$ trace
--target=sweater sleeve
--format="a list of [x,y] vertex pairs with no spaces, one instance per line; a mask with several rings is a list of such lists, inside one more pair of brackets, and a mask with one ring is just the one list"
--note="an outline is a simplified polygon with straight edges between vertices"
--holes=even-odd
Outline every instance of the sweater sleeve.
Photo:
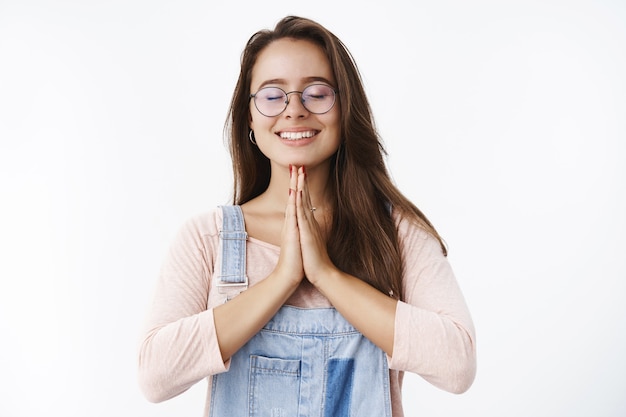
[[396,310],[394,348],[392,357],[389,364],[390,368],[418,374],[437,387],[453,393],[462,393],[470,387],[475,377],[476,369],[475,330],[469,311],[452,269],[437,240],[425,231],[403,219],[399,224],[399,232],[403,254],[404,270],[404,300],[398,303]]
[[211,233],[218,233],[208,225],[213,216],[203,216],[188,221],[179,232],[170,248],[162,267],[155,291],[152,304],[147,315],[146,326],[139,352],[139,384],[146,398],[154,402],[164,401],[185,391],[199,381],[210,375],[226,371],[229,364],[222,360],[217,339],[212,309],[207,309],[213,267],[216,239],[211,239]]

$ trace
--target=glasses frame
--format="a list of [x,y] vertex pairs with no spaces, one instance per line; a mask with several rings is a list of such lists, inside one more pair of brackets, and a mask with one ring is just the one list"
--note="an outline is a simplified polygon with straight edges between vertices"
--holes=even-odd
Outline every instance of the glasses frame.
[[[289,95],[294,94],[300,94],[300,101],[302,105],[309,113],[318,115],[327,113],[333,108],[336,101],[337,95],[339,94],[338,90],[327,84],[321,83],[317,83],[306,86],[301,92],[296,90],[288,92],[279,87],[270,86],[264,87],[260,89],[255,93],[249,95],[249,99],[253,99],[255,107],[259,113],[267,117],[274,117],[278,116],[284,112],[287,108],[289,104],[290,100]],[[309,88],[315,86],[322,86],[330,88],[331,91],[333,91],[333,101],[327,111],[321,112],[315,112],[310,110],[307,106],[303,98],[303,93]],[[284,107],[280,112],[274,115],[268,115],[262,112],[257,105],[256,96],[262,91],[268,88],[277,89],[283,92],[285,96]]]

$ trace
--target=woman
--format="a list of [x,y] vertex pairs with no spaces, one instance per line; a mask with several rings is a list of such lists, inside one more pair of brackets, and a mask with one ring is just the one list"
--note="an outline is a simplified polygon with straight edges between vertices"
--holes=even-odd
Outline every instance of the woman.
[[234,203],[190,220],[181,230],[163,266],[139,359],[140,383],[148,399],[159,402],[178,395],[202,379],[209,381],[205,416],[232,416],[247,415],[402,416],[401,387],[404,370],[416,373],[438,387],[458,394],[468,389],[475,375],[475,340],[471,318],[448,261],[442,239],[424,215],[393,186],[383,161],[384,152],[378,137],[356,65],[341,41],[319,24],[304,18],[286,17],[271,31],[260,31],[251,37],[242,56],[241,71],[233,96],[227,125],[234,172]]

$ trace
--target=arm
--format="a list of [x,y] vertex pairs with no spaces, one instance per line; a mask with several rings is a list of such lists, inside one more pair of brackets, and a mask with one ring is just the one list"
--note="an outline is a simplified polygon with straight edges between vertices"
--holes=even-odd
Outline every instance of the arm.
[[474,325],[462,293],[447,258],[443,255],[438,242],[426,232],[403,219],[399,225],[399,229],[404,261],[404,284],[405,300],[397,305],[395,327],[400,330],[396,332],[394,343],[394,353],[390,362],[390,368],[412,372],[418,374],[437,387],[455,393],[461,393],[467,390],[473,382],[476,371],[476,353]]
[[296,195],[293,191],[297,185],[297,176],[290,173],[290,188],[284,223],[281,234],[281,251],[276,267],[269,276],[254,286],[245,291],[229,302],[215,308],[214,314],[216,330],[222,358],[229,358],[262,328],[275,314],[297,288],[304,276],[300,246],[300,238],[297,227],[296,206]]
[[304,170],[299,168],[297,178],[297,187],[298,192],[296,201],[297,225],[300,235],[301,249],[304,271],[307,278],[356,329],[390,356],[393,354],[395,328],[394,328],[397,300],[387,296],[363,281],[338,269],[329,258],[324,237],[312,211],[307,179]]
[[212,230],[199,219],[185,223],[174,240],[164,261],[148,313],[146,327],[139,351],[139,365],[138,372],[140,388],[149,400],[155,402],[167,400],[183,392],[208,375],[223,372],[226,368],[221,358],[214,325],[213,311],[207,308],[208,297],[213,267],[212,254],[216,251],[215,239],[206,239],[202,234],[217,234],[217,230]]
[[[217,250],[217,245],[207,243],[196,225],[189,223],[178,235],[163,266],[149,318],[147,331],[141,346],[139,362],[139,375],[140,385],[146,397],[152,401],[163,401],[182,393],[202,378],[228,370],[228,359],[255,334],[259,331],[293,293],[304,276],[300,252],[299,236],[297,232],[294,193],[286,211],[281,253],[277,266],[269,276],[227,303],[208,309],[207,304],[213,269],[213,257]],[[215,236],[217,232],[214,226],[211,232]]]
[[389,356],[391,368],[419,374],[433,384],[445,390],[458,393],[467,390],[474,380],[476,363],[473,323],[463,297],[450,266],[437,241],[425,231],[407,221],[400,221],[399,228],[404,264],[404,301],[396,301],[357,278],[338,270],[329,259],[318,225],[310,211],[310,205],[305,178],[301,176],[299,183],[303,191],[303,197],[298,199],[298,225],[301,235],[303,263],[306,276],[349,322]]
[[396,308],[398,301],[382,293],[367,283],[338,269],[334,269],[325,274],[320,274],[320,279],[309,278],[316,287],[342,315],[350,323],[366,337],[390,356],[393,356],[394,343]]
[[437,241],[419,228],[412,226],[403,239],[403,251],[405,262],[405,274],[404,279],[405,301],[397,301],[383,294],[363,281],[335,269],[320,274],[314,284],[346,319],[370,340],[388,354],[390,368],[418,374],[437,387],[455,393],[462,393],[470,387],[475,377],[476,367],[475,337],[472,320],[452,270]]
[[213,268],[212,261],[208,259],[217,249],[217,243],[207,250],[201,234],[196,226],[190,223],[183,228],[175,240],[164,262],[148,317],[146,331],[139,351],[139,384],[146,398],[154,402],[164,401],[180,394],[205,377],[228,370],[228,359],[268,321],[297,287],[297,282],[282,269],[276,269],[268,277],[231,300],[214,308],[207,308]]

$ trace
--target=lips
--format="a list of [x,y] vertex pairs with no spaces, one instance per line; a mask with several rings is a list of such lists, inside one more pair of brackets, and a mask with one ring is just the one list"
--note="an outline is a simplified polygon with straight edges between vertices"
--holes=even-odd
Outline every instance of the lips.
[[310,138],[316,135],[320,131],[314,130],[308,130],[306,131],[282,131],[276,133],[280,138],[293,141]]

